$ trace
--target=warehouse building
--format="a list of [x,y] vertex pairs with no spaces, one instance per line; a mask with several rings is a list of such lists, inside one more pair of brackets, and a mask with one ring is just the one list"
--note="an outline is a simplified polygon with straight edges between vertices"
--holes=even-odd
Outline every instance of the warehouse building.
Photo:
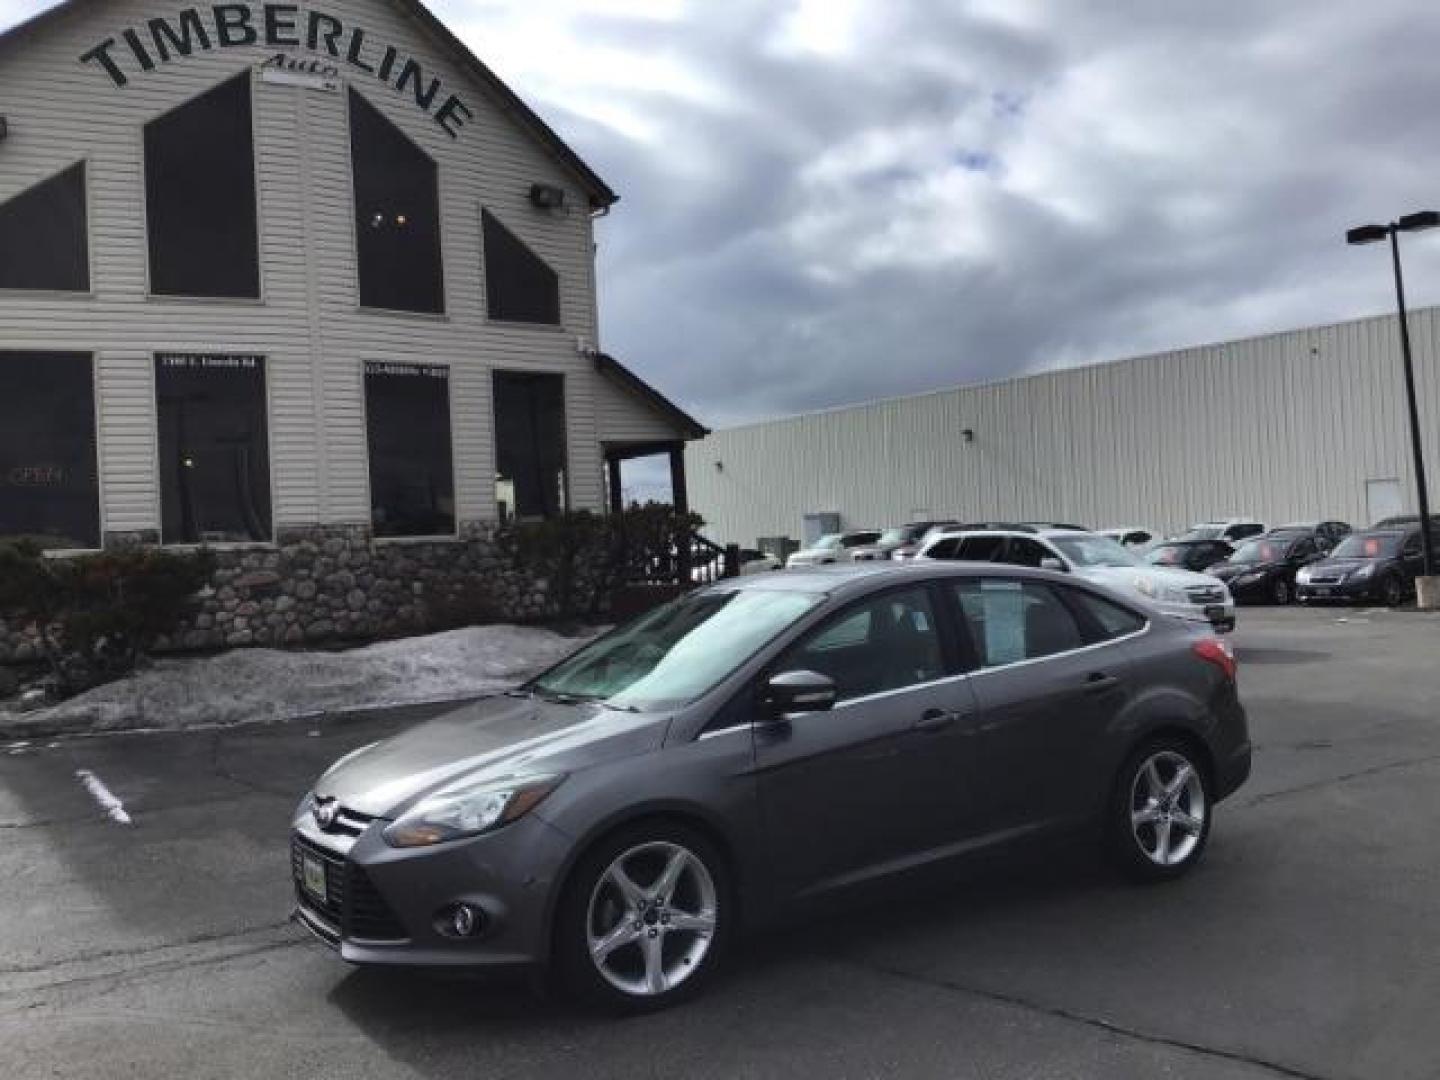
[[[705,430],[598,348],[594,224],[618,199],[602,179],[417,1],[349,0],[342,5],[235,3],[193,6],[161,0],[69,0],[0,36],[0,536],[35,535],[53,549],[82,550],[138,543],[240,550],[238,567],[286,576],[291,550],[320,545],[333,566],[380,565],[385,543],[413,545],[415,559],[445,562],[420,546],[482,544],[498,521],[608,507],[607,481],[624,458],[667,451],[676,465],[676,502],[684,502],[682,445]],[[374,630],[374,596],[351,609],[318,612],[319,630]],[[236,635],[304,635],[293,614],[279,625],[248,626]],[[374,594],[374,572],[357,579]]]
[[[1393,315],[1287,332],[849,407],[717,432],[687,451],[692,504],[715,539],[749,546],[768,536],[811,541],[821,532],[930,519],[1076,521],[1096,528],[1143,525],[1169,532],[1215,517],[1252,516],[1271,523],[1338,518],[1358,525],[1417,510],[1396,319]],[[1440,469],[1440,308],[1410,313],[1426,459]]]

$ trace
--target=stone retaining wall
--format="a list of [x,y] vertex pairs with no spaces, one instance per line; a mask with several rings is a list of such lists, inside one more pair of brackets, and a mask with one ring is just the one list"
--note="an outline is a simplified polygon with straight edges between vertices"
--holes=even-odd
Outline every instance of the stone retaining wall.
[[[490,523],[465,524],[457,541],[376,541],[367,526],[326,526],[282,530],[275,544],[216,549],[217,568],[192,617],[170,639],[160,642],[160,651],[209,649],[253,645],[298,645],[391,637],[486,621],[533,622],[556,616],[547,582],[516,566],[497,540],[497,527]],[[0,663],[36,660],[35,642],[27,630],[0,622]],[[108,546],[153,542],[147,535],[107,535]]]

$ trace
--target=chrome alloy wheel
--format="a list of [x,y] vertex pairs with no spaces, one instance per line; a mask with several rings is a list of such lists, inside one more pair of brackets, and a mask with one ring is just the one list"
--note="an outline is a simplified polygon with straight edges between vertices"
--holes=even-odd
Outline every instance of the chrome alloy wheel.
[[609,984],[627,995],[649,997],[673,991],[699,969],[713,941],[717,923],[718,895],[714,879],[702,860],[685,846],[667,841],[655,841],[633,847],[618,856],[598,879],[587,908],[586,929],[590,957],[599,973]]
[[1158,867],[1172,867],[1182,864],[1194,853],[1202,838],[1208,809],[1203,781],[1194,765],[1183,754],[1167,749],[1151,755],[1139,767],[1132,783],[1130,797],[1131,826],[1134,839],[1146,857]]

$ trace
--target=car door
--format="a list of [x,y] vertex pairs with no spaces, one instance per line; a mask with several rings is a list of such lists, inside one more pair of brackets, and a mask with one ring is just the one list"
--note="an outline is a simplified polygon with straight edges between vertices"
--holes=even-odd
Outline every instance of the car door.
[[758,786],[768,855],[779,897],[813,894],[872,875],[894,861],[917,857],[947,842],[963,820],[972,783],[966,769],[966,733],[976,721],[973,695],[959,668],[953,640],[937,617],[938,587],[923,583],[889,590],[849,606],[802,637],[768,668],[768,676],[792,670],[818,671],[836,681],[839,699],[833,710],[756,724],[754,736]]
[[1422,538],[1421,533],[1417,532],[1407,535],[1402,545],[1400,562],[1402,575],[1407,584],[1413,583],[1415,579],[1423,574],[1423,566],[1424,562]]
[[[1105,729],[1131,697],[1130,664],[1122,639],[1144,628],[1145,620],[1128,608],[1100,599],[1088,591],[1036,580],[997,577],[966,580],[951,587],[972,656],[972,684],[981,720],[974,730],[974,757],[982,780],[975,793],[974,823],[986,834],[999,838],[1085,816],[1095,808],[1109,778],[1103,775]],[[1115,630],[1101,628],[1087,606],[1091,598],[1114,610]]]

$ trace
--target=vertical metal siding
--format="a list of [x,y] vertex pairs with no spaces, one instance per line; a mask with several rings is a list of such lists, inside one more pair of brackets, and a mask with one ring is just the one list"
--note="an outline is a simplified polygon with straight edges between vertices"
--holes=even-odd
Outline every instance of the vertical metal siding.
[[[838,510],[847,526],[881,525],[905,519],[920,508],[945,517],[1074,520],[1097,527],[1135,523],[1174,530],[1206,517],[1251,514],[1269,522],[1335,517],[1367,525],[1366,480],[1397,477],[1413,513],[1414,491],[1395,317],[1388,315],[864,405],[719,432],[688,450],[692,502],[718,540],[750,543],[767,534],[799,537],[804,513]],[[1440,506],[1440,361],[1437,357],[1437,308],[1411,315],[1427,459],[1432,465],[1432,501]],[[975,430],[975,442],[963,441],[964,428]]]

